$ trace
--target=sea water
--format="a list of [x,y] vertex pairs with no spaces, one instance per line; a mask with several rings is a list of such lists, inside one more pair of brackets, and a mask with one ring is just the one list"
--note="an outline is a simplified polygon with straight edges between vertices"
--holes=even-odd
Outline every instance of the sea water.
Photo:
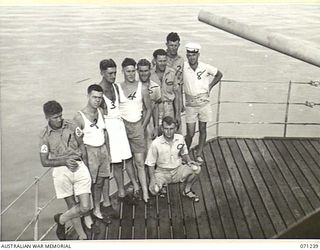
[[[215,66],[223,73],[226,80],[248,80],[256,83],[223,83],[222,97],[224,100],[247,101],[286,102],[289,81],[306,82],[320,79],[320,69],[314,66],[286,56],[212,27],[197,20],[198,13],[202,9],[272,32],[277,32],[293,38],[309,41],[319,48],[320,40],[320,5],[161,5],[127,6],[56,6],[0,7],[0,64],[1,98],[1,206],[2,210],[39,175],[44,172],[39,160],[39,132],[46,124],[42,110],[42,104],[49,100],[57,100],[62,104],[64,117],[71,119],[76,111],[86,106],[86,91],[87,85],[100,82],[99,61],[106,58],[113,58],[118,66],[117,82],[122,81],[121,61],[126,57],[151,59],[152,53],[156,48],[165,48],[165,36],[171,31],[178,32],[181,38],[180,54],[185,58],[184,46],[188,41],[198,42],[202,46],[200,60]],[[235,105],[222,104],[220,117],[221,121],[245,121],[252,122],[263,121],[284,122],[285,107],[276,105],[263,106],[245,103]],[[34,214],[34,189],[32,189],[15,206],[2,217],[2,240],[14,240]],[[258,136],[269,135],[282,136],[283,126],[248,125],[238,126],[225,125],[220,127],[219,133],[223,135]],[[297,105],[290,110],[289,122],[320,122],[319,106],[312,108]],[[291,102],[303,102],[307,100],[319,103],[319,88],[297,85],[292,88]],[[39,231],[41,236],[53,223],[52,214],[66,210],[64,201],[54,201],[40,217]],[[46,201],[54,195],[52,179],[49,173],[39,185],[40,206],[45,205]],[[288,127],[288,136],[319,136],[319,126],[298,127]],[[21,238],[29,240],[33,238],[31,229]],[[212,100],[216,103],[217,87],[212,92]],[[53,231],[47,239],[57,239]],[[209,137],[215,136],[215,127],[209,133]]]

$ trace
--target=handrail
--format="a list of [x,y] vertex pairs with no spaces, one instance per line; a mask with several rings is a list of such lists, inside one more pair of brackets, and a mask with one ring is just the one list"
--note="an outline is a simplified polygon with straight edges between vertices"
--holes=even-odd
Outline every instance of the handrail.
[[13,201],[1,212],[0,216],[1,216],[11,208],[25,193],[41,179],[52,169],[50,168],[46,170],[39,178],[34,181],[26,188],[25,189],[17,198]]

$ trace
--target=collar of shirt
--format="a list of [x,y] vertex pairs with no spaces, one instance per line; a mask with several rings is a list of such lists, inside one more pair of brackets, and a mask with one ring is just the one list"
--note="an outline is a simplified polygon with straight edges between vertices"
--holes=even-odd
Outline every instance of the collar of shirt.
[[63,120],[62,127],[58,129],[53,129],[49,124],[48,122],[47,129],[49,135],[52,131],[58,131],[65,128],[67,125],[67,124],[66,120]]
[[196,69],[194,70],[192,69],[189,63],[190,62],[186,62],[187,68],[189,70],[191,70],[195,72],[200,69],[201,69],[203,65],[204,64],[199,61],[198,62],[198,65]]
[[[165,139],[163,135],[161,135],[160,140],[161,138],[160,143],[162,144],[166,144],[170,145],[170,143]],[[172,141],[172,143],[178,141],[179,140],[176,135],[175,133]]]
[[176,61],[181,59],[182,57],[181,56],[177,54],[178,55],[174,57],[170,57],[168,53],[167,55],[167,59],[168,58],[173,61]]

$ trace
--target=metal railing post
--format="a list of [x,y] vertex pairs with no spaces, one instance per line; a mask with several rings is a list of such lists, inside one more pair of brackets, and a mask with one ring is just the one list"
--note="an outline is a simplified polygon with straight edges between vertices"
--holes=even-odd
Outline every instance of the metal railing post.
[[289,111],[290,102],[291,92],[292,82],[290,79],[289,83],[287,97],[286,110],[284,124],[284,130],[283,137],[286,137],[287,131],[287,126]]
[[35,218],[34,231],[34,240],[37,241],[38,239],[38,228],[39,210],[39,179],[40,181],[39,177],[36,176],[35,179],[36,179],[35,188],[35,201],[34,214]]
[[217,105],[216,121],[216,137],[219,137],[219,131],[220,115],[220,111],[221,95],[222,81],[220,80],[218,84],[219,84],[218,95],[217,100],[218,98]]

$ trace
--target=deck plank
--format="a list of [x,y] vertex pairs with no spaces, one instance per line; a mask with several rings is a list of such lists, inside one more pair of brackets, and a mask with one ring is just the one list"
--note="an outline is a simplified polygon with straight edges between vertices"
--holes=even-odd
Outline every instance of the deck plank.
[[236,191],[238,196],[239,201],[249,229],[251,238],[258,239],[264,238],[264,236],[253,207],[242,179],[235,161],[234,161],[232,153],[229,147],[227,139],[220,139],[219,141],[227,166],[229,172]]
[[183,187],[180,186],[180,193],[182,208],[184,223],[185,231],[187,240],[188,239],[198,239],[199,237],[198,229],[196,221],[196,216],[194,210],[193,202],[189,199],[184,199],[184,197],[181,197],[181,192],[183,191]]
[[228,152],[228,146],[225,142],[221,144],[220,138],[218,141],[211,143],[212,150],[215,154],[215,157],[217,162],[217,166],[220,174],[221,174],[221,178],[229,205],[232,215],[234,223],[235,223],[238,237],[244,239],[251,237],[245,217],[243,214],[242,208],[239,202],[238,197],[234,188],[234,184],[230,177],[226,163],[226,159],[225,157]]
[[309,139],[309,141],[313,146],[318,153],[320,154],[320,140],[318,139],[319,140],[315,139]]
[[308,198],[313,208],[316,208],[320,206],[320,202],[318,197],[311,186],[310,185],[308,181],[292,157],[290,153],[283,143],[279,140],[274,140],[274,143],[278,149],[285,161],[288,165],[292,171],[296,178],[300,186]]
[[170,202],[171,218],[173,237],[175,239],[183,239],[185,238],[183,221],[182,212],[182,207],[180,199],[180,195],[179,184],[171,184],[169,185],[168,186],[168,193]]
[[[320,184],[318,178],[317,180],[317,176],[320,177],[320,172],[319,168],[313,168],[312,161],[311,157],[305,151],[302,146],[301,150],[304,150],[304,151],[297,150],[293,143],[293,141],[289,140],[291,141],[283,141],[284,144],[287,149],[297,165],[311,186],[318,198],[320,197]],[[311,164],[307,164],[306,160],[310,163]]]
[[126,202],[123,202],[123,206],[121,224],[121,230],[120,239],[132,239],[133,220],[133,205]]
[[265,184],[268,189],[275,204],[279,212],[282,219],[287,227],[296,221],[293,214],[292,213],[290,208],[287,203],[285,198],[273,177],[269,171],[265,159],[261,153],[260,153],[259,149],[255,143],[256,140],[251,139],[247,139],[245,140],[251,152],[252,156],[255,161],[258,168],[264,180]]
[[316,180],[316,186],[320,186],[320,166],[319,168],[320,160],[320,153],[317,158],[318,162],[318,164],[313,160],[313,156],[311,153],[311,152],[306,151],[306,150],[300,142],[301,141],[295,140],[293,140],[292,143],[296,150],[300,155],[304,161],[304,163],[303,164],[307,166],[305,167],[308,167],[312,174],[312,175]]
[[123,218],[122,217],[121,204],[120,202],[116,202],[114,206],[114,209],[118,212],[119,212],[120,217],[119,219],[114,219],[112,220],[112,224],[108,225],[107,230],[107,237],[105,237],[109,240],[115,240],[119,239],[120,229],[120,218]]
[[266,162],[266,165],[277,184],[284,198],[288,204],[291,211],[295,219],[296,220],[300,219],[305,214],[298,201],[291,189],[283,174],[277,165],[276,161],[272,158],[272,156],[263,141],[265,141],[260,139],[261,140],[255,140],[255,142],[259,149],[262,155]]
[[309,154],[313,157],[312,158],[317,165],[319,169],[320,167],[320,153],[316,151],[316,150],[312,145],[309,140],[300,140],[301,143]]
[[[203,239],[270,238],[281,232],[285,232],[299,221],[310,215],[320,204],[320,139],[306,138],[298,139],[284,138],[260,139],[228,138],[218,138],[206,143],[203,154],[204,162],[198,181],[194,184],[193,189],[200,197],[200,203],[194,203],[189,199],[181,195],[183,184],[169,184],[167,198],[151,197],[153,205],[146,207],[142,201],[135,206],[123,204],[120,218],[107,227],[107,239],[132,239],[133,234],[135,239],[169,239],[173,238],[177,239]],[[191,154],[195,153],[191,150]]]
[[264,140],[265,144],[279,168],[289,185],[292,191],[297,199],[305,214],[306,214],[310,213],[313,209],[311,204],[304,191],[300,186],[298,181],[296,177],[292,172],[275,145],[272,140]]
[[210,175],[208,170],[208,166],[209,168],[213,167],[211,166],[212,162],[209,161],[212,159],[211,153],[210,146],[207,144],[204,149],[204,163],[201,170],[203,174],[200,176],[202,177],[201,182],[203,195],[205,198],[204,202],[206,207],[207,213],[209,218],[209,222],[212,234],[212,237],[218,239],[223,239],[226,237],[224,231],[217,203],[213,186],[211,183]]
[[[199,202],[195,203],[194,204],[195,211],[196,215],[196,219],[198,228],[199,236],[200,239],[212,239],[211,228],[210,230],[209,220],[206,209],[204,203],[204,199],[205,199],[203,195],[201,185],[201,181],[203,173],[200,172],[199,177],[199,181],[196,182],[192,187],[193,191],[199,196],[200,200]],[[190,198],[182,197],[184,199],[188,199]]]
[[143,201],[139,201],[134,207],[134,239],[145,239],[146,237],[145,232],[146,226],[145,215],[145,211],[146,207]]
[[158,223],[157,206],[156,197],[154,196],[150,196],[150,200],[153,206],[147,207],[147,219],[146,223],[147,231],[147,239],[158,239],[159,232],[158,231]]
[[275,230],[267,211],[263,203],[262,199],[253,179],[239,147],[235,138],[228,140],[230,148],[234,158],[237,163],[239,171],[245,185],[246,189],[251,201],[252,207],[253,205],[254,210],[264,234],[264,237],[269,238],[275,234]]
[[[223,232],[224,238],[229,239],[234,239],[238,237],[235,230],[235,226],[231,216],[231,212],[225,194],[219,172],[218,171],[217,164],[215,160],[210,146],[212,142],[211,142],[204,147],[204,152],[206,163],[209,178],[211,182],[214,195],[216,202],[217,212],[213,213],[214,218],[216,218],[216,224],[213,220],[213,225],[215,230],[212,232],[217,232],[218,235],[222,235]],[[220,224],[223,225],[220,230]]]
[[166,194],[166,197],[163,198],[158,196],[157,199],[158,203],[159,227],[160,239],[171,239],[171,226],[169,214],[168,197]]
[[266,208],[269,215],[277,233],[280,232],[286,228],[283,220],[267,186],[265,183],[263,178],[258,168],[257,164],[254,160],[249,148],[244,139],[238,139],[237,141],[246,162],[249,170],[256,184],[262,198],[263,203]]

